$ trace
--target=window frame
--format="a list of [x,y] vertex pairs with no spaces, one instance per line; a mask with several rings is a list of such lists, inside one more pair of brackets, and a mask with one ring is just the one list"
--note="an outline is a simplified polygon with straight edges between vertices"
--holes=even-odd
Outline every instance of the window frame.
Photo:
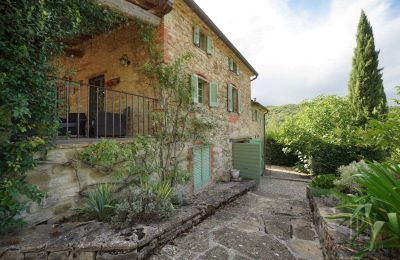
[[233,113],[235,113],[240,114],[240,110],[239,105],[240,107],[239,100],[239,95],[240,90],[239,89],[236,85],[229,83],[228,86],[228,92],[229,90],[229,85],[232,89],[232,111],[229,111],[229,93],[227,96],[227,108],[228,112]]

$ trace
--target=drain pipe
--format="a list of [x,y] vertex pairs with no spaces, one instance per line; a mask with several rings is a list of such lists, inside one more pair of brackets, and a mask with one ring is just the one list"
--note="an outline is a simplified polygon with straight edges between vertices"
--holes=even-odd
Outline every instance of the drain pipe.
[[252,81],[256,80],[258,78],[258,74],[256,74],[254,78],[250,80]]

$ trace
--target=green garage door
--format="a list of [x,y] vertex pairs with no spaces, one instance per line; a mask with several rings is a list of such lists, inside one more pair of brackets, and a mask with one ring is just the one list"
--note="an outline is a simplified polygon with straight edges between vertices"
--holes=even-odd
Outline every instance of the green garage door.
[[208,146],[200,146],[202,147],[197,147],[193,148],[193,176],[194,190],[197,191],[209,183],[211,179],[211,175],[210,152],[210,147]]
[[247,179],[259,179],[262,173],[261,169],[262,157],[262,151],[261,142],[259,143],[233,143],[233,168],[240,170],[240,177]]

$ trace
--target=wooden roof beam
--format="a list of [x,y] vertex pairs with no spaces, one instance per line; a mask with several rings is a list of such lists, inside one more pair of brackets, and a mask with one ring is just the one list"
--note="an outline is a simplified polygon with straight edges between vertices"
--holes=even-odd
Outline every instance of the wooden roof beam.
[[137,19],[143,22],[153,25],[157,26],[161,23],[161,18],[149,12],[144,9],[125,0],[95,0],[100,4],[102,4],[107,6],[116,11],[121,13],[131,19]]

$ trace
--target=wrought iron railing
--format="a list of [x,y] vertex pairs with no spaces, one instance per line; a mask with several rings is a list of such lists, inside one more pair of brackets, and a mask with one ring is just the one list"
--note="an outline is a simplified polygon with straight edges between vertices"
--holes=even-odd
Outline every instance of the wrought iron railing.
[[153,134],[155,131],[151,114],[157,107],[158,103],[157,99],[127,92],[108,89],[107,87],[95,85],[85,84],[75,81],[60,79],[57,85],[57,105],[60,121],[59,136],[67,136],[73,138],[79,138],[83,137],[90,138],[98,138],[133,137],[139,135]]

